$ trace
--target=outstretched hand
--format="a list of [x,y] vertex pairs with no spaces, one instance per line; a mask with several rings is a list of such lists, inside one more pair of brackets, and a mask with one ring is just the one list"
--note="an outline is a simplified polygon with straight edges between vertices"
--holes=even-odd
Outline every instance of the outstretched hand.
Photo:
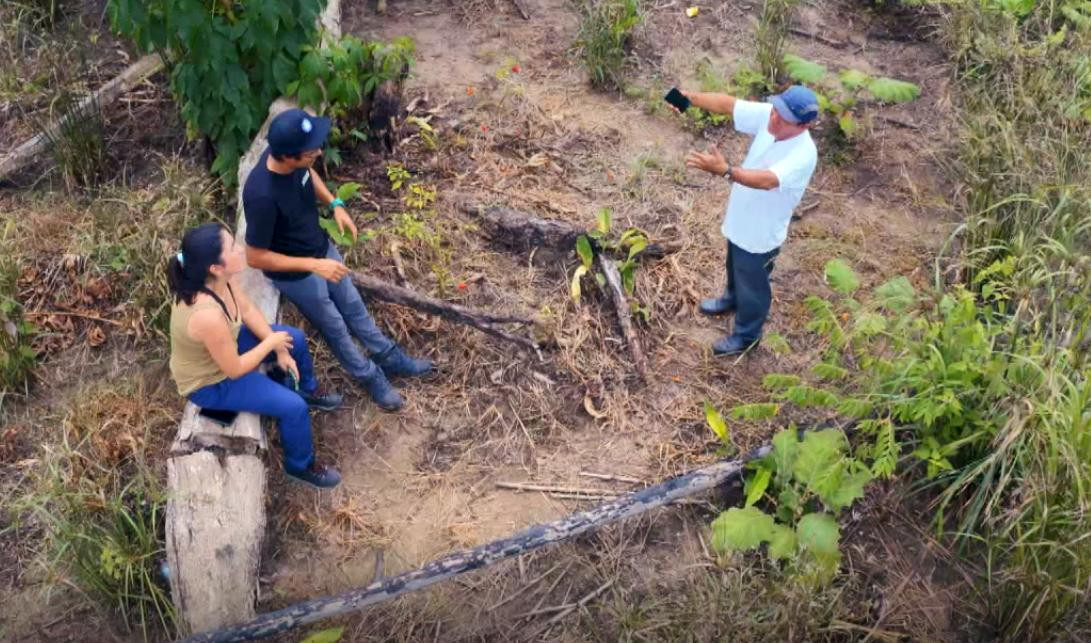
[[345,209],[345,208],[339,206],[334,209],[333,218],[338,226],[339,233],[344,235],[346,227],[350,231],[354,241],[356,241],[358,236],[357,228]]
[[723,154],[714,146],[709,146],[707,153],[703,153],[696,151],[691,152],[686,161],[686,167],[695,168],[719,176],[723,176],[727,171],[729,166]]

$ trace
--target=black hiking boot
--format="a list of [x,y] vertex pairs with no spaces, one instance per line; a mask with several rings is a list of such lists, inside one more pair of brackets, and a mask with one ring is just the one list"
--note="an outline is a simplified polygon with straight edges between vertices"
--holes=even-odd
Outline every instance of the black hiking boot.
[[743,354],[752,348],[757,346],[760,340],[756,340],[752,342],[748,342],[736,336],[726,336],[714,342],[712,346],[714,354],[722,356],[730,356]]
[[317,389],[310,393],[300,391],[300,395],[308,405],[311,408],[327,411],[331,411],[340,407],[343,401],[343,395],[332,391],[328,391],[321,387]]
[[303,483],[316,488],[325,489],[333,488],[339,485],[341,481],[341,476],[337,470],[329,466],[313,463],[309,468],[301,472],[293,472],[286,469],[285,472],[291,480]]
[[726,289],[721,297],[702,300],[699,305],[699,311],[703,314],[711,316],[726,314],[735,310],[736,306],[734,298]]
[[406,376],[420,376],[432,373],[435,365],[429,360],[415,358],[408,356],[399,346],[395,345],[374,358],[375,363],[379,366],[387,377]]
[[387,379],[382,369],[376,368],[372,376],[360,380],[375,403],[384,410],[389,411],[397,411],[401,409],[403,405],[403,399],[390,383]]

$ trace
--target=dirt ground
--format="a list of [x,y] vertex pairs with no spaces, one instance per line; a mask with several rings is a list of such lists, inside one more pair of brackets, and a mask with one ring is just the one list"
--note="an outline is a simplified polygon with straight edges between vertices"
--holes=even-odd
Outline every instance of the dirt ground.
[[[393,306],[372,305],[377,321],[412,352],[440,363],[437,377],[403,384],[407,407],[398,414],[382,413],[345,378],[324,346],[312,341],[322,375],[349,395],[346,407],[315,420],[320,455],[340,468],[345,482],[331,493],[290,487],[272,463],[269,529],[259,611],[353,588],[590,506],[588,502],[497,488],[502,481],[619,491],[651,484],[716,459],[716,444],[704,423],[703,400],[720,408],[765,399],[760,378],[771,372],[806,373],[822,349],[806,329],[805,297],[829,292],[821,280],[824,262],[838,256],[852,264],[867,288],[901,274],[922,285],[933,278],[934,258],[952,224],[945,198],[953,189],[940,164],[950,139],[948,69],[939,46],[899,30],[902,22],[847,1],[803,4],[787,48],[805,58],[913,81],[923,88],[919,101],[874,110],[873,130],[848,164],[821,163],[773,272],[774,304],[767,331],[784,337],[788,350],[763,345],[742,359],[714,359],[709,347],[730,321],[701,318],[695,304],[723,287],[723,240],[719,232],[727,190],[723,182],[683,167],[686,152],[716,143],[735,161],[743,157],[749,140],[722,126],[697,133],[655,98],[672,85],[696,89],[698,63],[705,59],[723,77],[748,58],[760,3],[697,2],[699,17],[688,19],[678,1],[646,2],[647,22],[637,32],[634,63],[625,95],[593,92],[570,48],[578,28],[578,13],[566,0],[525,0],[533,16],[525,22],[508,1],[483,0],[449,3],[392,0],[387,16],[377,16],[371,3],[344,2],[344,31],[372,39],[409,35],[417,44],[417,64],[405,87],[406,101],[436,129],[435,150],[405,125],[402,144],[383,158],[359,148],[331,173],[333,180],[362,182],[368,198],[354,209],[376,231],[392,224],[404,207],[386,179],[386,164],[397,161],[439,194],[432,224],[449,256],[418,244],[401,243],[407,281],[414,287],[473,307],[535,316],[548,347],[539,357],[490,337]],[[732,632],[702,629],[678,591],[726,609],[762,611],[749,597],[706,586],[708,524],[718,508],[703,501],[652,513],[344,619],[347,640],[711,640]],[[824,638],[957,638],[956,589],[962,581],[946,569],[950,555],[907,522],[899,509],[906,506],[894,487],[869,497],[849,518],[846,592],[856,598]],[[517,253],[489,243],[464,204],[503,205],[591,228],[600,207],[612,209],[616,229],[638,226],[653,239],[681,240],[683,250],[638,270],[636,294],[651,316],[637,327],[652,370],[648,383],[638,381],[608,305],[588,284],[580,304],[567,291],[576,258],[547,252]],[[389,232],[347,254],[351,265],[395,280]],[[731,428],[739,448],[756,447],[774,432],[772,423],[736,423]],[[608,588],[564,619],[548,608],[578,600],[608,582]],[[638,484],[601,481],[581,474],[590,472],[638,479]],[[36,636],[56,637],[44,617],[34,619]],[[787,418],[808,424],[824,419],[812,414]],[[289,307],[287,321],[303,323]]]
[[[463,16],[429,2],[395,2],[385,19],[358,5],[346,6],[345,31],[368,37],[412,36],[419,54],[406,96],[439,132],[437,152],[410,140],[393,155],[422,180],[439,188],[439,221],[455,251],[450,273],[469,288],[453,293],[463,304],[544,317],[559,347],[541,360],[469,330],[376,305],[378,317],[406,346],[443,364],[439,378],[406,385],[407,410],[395,415],[382,414],[364,398],[319,422],[322,448],[343,470],[344,484],[329,495],[284,490],[280,542],[268,565],[270,606],[366,584],[375,577],[378,551],[386,576],[410,569],[455,549],[474,546],[585,507],[586,503],[496,488],[499,480],[602,489],[581,472],[614,473],[652,483],[713,459],[715,447],[703,425],[702,399],[721,407],[761,398],[760,377],[772,371],[802,371],[816,360],[818,350],[805,328],[804,297],[823,292],[822,267],[828,259],[841,256],[857,268],[867,286],[903,273],[919,283],[932,278],[932,259],[947,228],[943,178],[932,155],[942,153],[949,125],[943,119],[948,71],[936,46],[867,36],[885,30],[882,22],[852,5],[807,5],[797,27],[841,46],[796,37],[789,47],[804,57],[910,80],[923,86],[922,100],[881,112],[913,129],[879,120],[855,161],[842,167],[822,163],[774,272],[775,301],[769,329],[783,335],[792,349],[782,354],[763,347],[742,360],[716,360],[708,345],[727,330],[725,324],[696,315],[696,301],[723,288],[723,240],[719,233],[726,191],[722,183],[683,168],[686,152],[715,142],[740,159],[749,141],[722,128],[699,135],[685,129],[681,118],[645,100],[592,92],[569,49],[579,25],[570,3],[542,1],[525,22],[505,3],[478,3]],[[490,245],[458,203],[499,204],[591,227],[597,209],[610,206],[618,226],[638,226],[655,239],[682,239],[684,250],[639,272],[637,296],[652,312],[640,333],[654,373],[647,385],[638,383],[607,307],[592,296],[575,305],[566,292],[574,258],[521,255]],[[755,9],[741,4],[706,5],[697,20],[686,19],[678,3],[655,3],[637,39],[638,70],[630,82],[650,88],[695,87],[696,62],[706,57],[725,75],[747,57]],[[400,207],[377,164],[391,161],[364,156],[336,170],[335,177],[369,184],[380,211],[376,226]],[[697,522],[662,517],[681,538],[663,541],[678,567],[702,561]],[[501,599],[500,591],[450,595],[442,629],[481,625],[480,614],[463,624],[464,600],[476,606]],[[395,277],[382,238],[353,257],[357,266]],[[734,426],[737,442],[748,448],[768,437],[772,426]],[[484,630],[511,634],[500,624],[540,595],[509,602]],[[428,266],[410,257],[408,274],[413,285],[429,290]]]

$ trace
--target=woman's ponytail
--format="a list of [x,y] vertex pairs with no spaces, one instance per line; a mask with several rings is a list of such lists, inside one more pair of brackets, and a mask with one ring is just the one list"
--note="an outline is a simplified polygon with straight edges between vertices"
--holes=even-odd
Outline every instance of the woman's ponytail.
[[207,223],[188,230],[183,237],[180,251],[168,260],[167,271],[167,283],[176,301],[192,305],[195,295],[205,287],[211,266],[222,264],[223,243],[221,233],[225,228],[217,223]]

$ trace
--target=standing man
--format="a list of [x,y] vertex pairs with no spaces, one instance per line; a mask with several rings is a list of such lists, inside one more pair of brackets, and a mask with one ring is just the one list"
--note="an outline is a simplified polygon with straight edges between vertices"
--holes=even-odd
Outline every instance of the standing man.
[[[317,201],[321,201],[323,212],[332,215],[342,233],[347,228],[355,238],[358,231],[340,199],[336,199],[313,168],[330,129],[330,119],[313,116],[300,109],[290,109],[276,116],[269,126],[268,145],[249,176],[242,192],[246,224],[247,261],[251,267],[263,270],[277,288],[318,329],[346,371],[367,389],[373,400],[384,410],[397,411],[404,402],[387,377],[423,375],[434,370],[432,362],[411,358],[377,328],[350,278],[339,252],[319,224]],[[365,355],[352,339],[360,340],[372,358]]]
[[770,274],[780,247],[786,239],[792,212],[801,199],[810,181],[817,163],[817,149],[808,130],[820,111],[814,91],[797,84],[765,103],[747,101],[723,94],[682,92],[694,105],[710,112],[732,115],[736,131],[754,136],[744,162],[736,166],[729,163],[717,148],[711,146],[707,153],[691,152],[685,165],[724,177],[732,185],[721,230],[727,241],[727,284],[721,297],[702,301],[699,308],[705,315],[719,315],[735,311],[734,331],[713,344],[714,353],[720,355],[742,354],[760,341],[771,303]]

